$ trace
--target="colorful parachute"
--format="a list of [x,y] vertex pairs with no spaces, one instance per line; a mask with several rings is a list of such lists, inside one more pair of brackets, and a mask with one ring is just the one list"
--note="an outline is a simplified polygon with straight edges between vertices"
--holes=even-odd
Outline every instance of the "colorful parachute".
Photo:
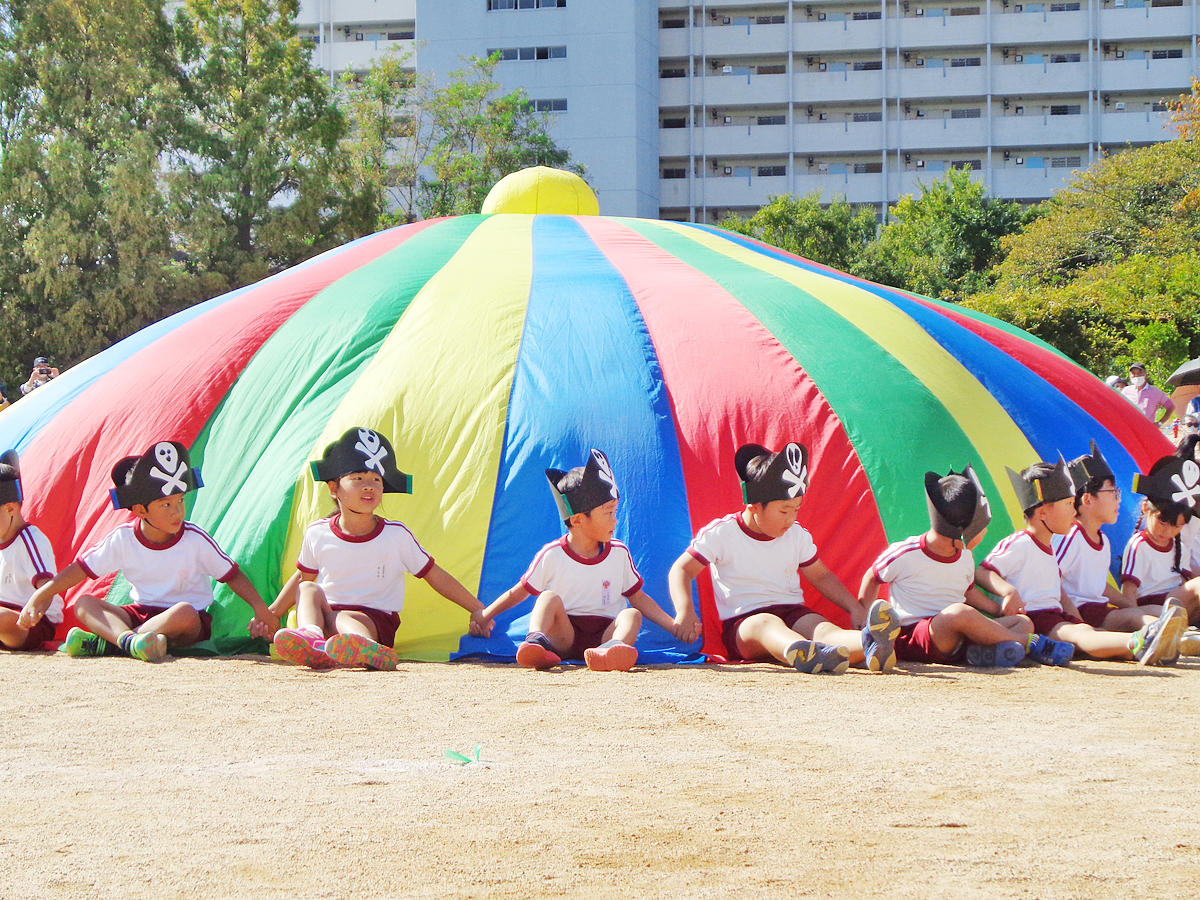
[[[593,216],[494,214],[426,221],[372,235],[257,284],[198,305],[118,343],[0,414],[0,446],[21,450],[29,517],[47,531],[63,565],[125,518],[108,504],[109,472],[115,460],[167,437],[187,443],[207,485],[189,498],[191,514],[245,570],[268,602],[291,572],[305,524],[332,509],[306,464],[350,425],[367,425],[391,436],[402,468],[415,476],[412,496],[389,495],[383,512],[406,522],[439,563],[487,602],[517,581],[539,547],[562,532],[542,470],[580,465],[589,446],[607,451],[623,493],[618,536],[630,544],[651,596],[670,609],[666,573],[699,526],[740,506],[732,455],[740,443],[802,441],[813,450],[812,485],[800,515],[825,560],[852,590],[885,544],[928,528],[922,473],[976,466],[996,514],[978,557],[1022,521],[1003,467],[1083,454],[1094,437],[1123,484],[1171,447],[1134,407],[1056,351],[1016,329],[964,309],[867,283],[735,235],[698,225]],[[530,607],[522,604],[488,640],[465,638],[466,614],[411,578],[397,648],[409,658],[444,659],[459,653],[512,654]],[[245,635],[249,608],[219,587],[212,653],[264,648]],[[700,585],[708,651],[721,653],[707,584]],[[641,645],[664,652],[684,650],[656,626],[647,625]],[[1112,535],[1119,546],[1134,525],[1129,501]]]

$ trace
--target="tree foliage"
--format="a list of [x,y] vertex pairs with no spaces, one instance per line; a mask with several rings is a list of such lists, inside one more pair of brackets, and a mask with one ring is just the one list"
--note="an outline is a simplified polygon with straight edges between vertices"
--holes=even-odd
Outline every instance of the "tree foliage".
[[812,261],[847,271],[855,264],[868,242],[874,238],[876,229],[875,217],[869,210],[863,209],[856,213],[842,195],[835,196],[830,204],[822,206],[820,192],[814,192],[802,197],[787,195],[776,196],[749,218],[732,215],[720,222],[721,227],[755,238]]

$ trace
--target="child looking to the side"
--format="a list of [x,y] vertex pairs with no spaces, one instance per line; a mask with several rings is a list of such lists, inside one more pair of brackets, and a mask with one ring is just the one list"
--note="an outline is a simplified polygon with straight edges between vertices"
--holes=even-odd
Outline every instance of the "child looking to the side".
[[530,614],[528,635],[516,650],[517,663],[535,669],[548,669],[566,659],[583,659],[590,669],[600,671],[628,671],[636,662],[638,654],[635,644],[644,617],[686,643],[697,638],[696,620],[689,600],[674,619],[642,590],[643,583],[625,543],[614,539],[619,494],[609,461],[603,452],[592,448],[586,465],[569,470],[547,469],[545,473],[568,534],[541,548],[521,580],[487,607],[481,619],[490,626],[496,616],[532,595],[537,596]]
[[121,525],[34,592],[21,615],[21,624],[27,628],[40,620],[56,596],[87,579],[121,571],[130,586],[130,605],[117,605],[92,595],[82,595],[72,607],[80,626],[69,631],[65,643],[69,656],[102,656],[113,647],[126,654],[149,662],[163,658],[168,649],[188,646],[211,637],[212,616],[207,611],[213,600],[211,580],[227,584],[256,613],[250,627],[278,627],[278,621],[263,602],[248,578],[204,530],[186,520],[184,494],[203,486],[199,471],[191,467],[187,449],[180,443],[162,440],[139,457],[124,457],[111,471],[115,487],[110,492],[115,509],[128,509],[137,519]]
[[286,583],[270,609],[279,617],[297,606],[297,627],[274,631],[275,647],[281,659],[313,668],[328,668],[338,664],[394,671],[398,660],[393,648],[405,594],[404,576],[407,572],[425,580],[438,593],[470,613],[470,633],[487,635],[491,626],[481,618],[483,606],[461,583],[437,565],[404,524],[375,515],[385,493],[411,493],[411,477],[397,469],[394,450],[386,437],[370,429],[354,427],[325,448],[322,459],[311,464],[314,480],[324,482],[337,507],[334,514],[311,524],[305,534],[294,575]]
[[[794,441],[777,453],[755,443],[742,446],[735,455],[735,466],[742,484],[744,506],[740,511],[716,520],[703,527],[671,568],[669,582],[675,608],[691,607],[691,583],[703,569],[711,565],[714,597],[723,626],[723,641],[729,660],[777,660],[805,673],[844,673],[850,664],[864,663],[871,672],[888,672],[895,666],[894,641],[900,630],[899,619],[889,603],[879,599],[866,608],[821,560],[810,533],[795,521],[808,485],[808,450]],[[802,568],[806,579],[826,598],[849,613],[853,629],[842,629],[804,604],[799,572]]]
[[47,538],[37,527],[26,522],[22,513],[23,492],[19,471],[19,457],[14,449],[0,455],[0,650],[38,650],[45,642],[54,640],[57,625],[63,622],[63,600],[55,594],[40,621],[28,627],[20,625],[20,614],[36,588],[52,578],[56,567],[53,550]]

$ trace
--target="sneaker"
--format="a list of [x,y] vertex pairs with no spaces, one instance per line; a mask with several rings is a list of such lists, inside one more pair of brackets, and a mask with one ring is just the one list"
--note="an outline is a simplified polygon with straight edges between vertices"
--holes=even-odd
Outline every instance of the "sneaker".
[[846,672],[849,666],[849,650],[843,646],[818,643],[815,657],[818,667],[815,671],[830,674],[842,674]]
[[1186,612],[1182,609],[1173,607],[1165,607],[1157,620],[1134,633],[1130,640],[1130,649],[1140,666],[1160,665],[1165,658],[1178,658],[1181,637],[1187,626]]
[[1182,634],[1180,642],[1180,655],[1192,657],[1200,656],[1200,631],[1189,629]]
[[816,652],[817,644],[812,641],[802,640],[792,644],[785,650],[785,662],[800,672],[810,674],[816,671],[813,663]]
[[62,648],[71,658],[86,657],[95,657],[105,655],[110,647],[109,642],[95,634],[78,627],[72,627],[67,634]]
[[1008,668],[1016,666],[1026,655],[1024,645],[1017,641],[1004,641],[994,645],[984,645],[969,643],[966,650],[966,661],[969,666],[984,668]]
[[1069,642],[1052,640],[1042,635],[1034,634],[1027,653],[1028,657],[1043,665],[1068,666],[1074,656],[1075,646]]
[[842,674],[849,668],[848,658],[849,652],[846,648],[836,645],[829,645],[813,641],[797,641],[788,647],[785,653],[785,661],[799,672],[810,674],[824,673],[831,674]]
[[542,633],[531,633],[526,640],[519,645],[516,655],[517,662],[522,666],[541,670],[548,669],[561,663],[561,659],[551,648],[548,640]]
[[337,634],[324,642],[324,653],[333,661],[346,666],[362,667],[375,670],[394,671],[397,666],[397,657],[394,650],[364,636],[356,634]]
[[315,669],[324,669],[333,667],[334,661],[325,651],[325,641],[308,630],[285,628],[279,630],[274,637],[274,644],[280,658],[287,662]]
[[866,626],[862,630],[862,638],[867,668],[872,672],[889,672],[895,667],[896,659],[894,643],[901,630],[899,617],[889,602],[885,600],[876,600],[869,608]]
[[130,638],[126,650],[129,656],[148,662],[160,661],[167,653],[167,640],[165,636],[157,633],[134,633]]
[[586,649],[584,653],[584,659],[588,668],[594,671],[628,671],[636,662],[638,655],[636,647],[622,643]]

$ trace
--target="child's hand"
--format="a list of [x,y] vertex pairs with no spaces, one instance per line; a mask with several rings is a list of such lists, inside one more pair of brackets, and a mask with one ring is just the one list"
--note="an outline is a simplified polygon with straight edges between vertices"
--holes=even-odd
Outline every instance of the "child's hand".
[[853,605],[847,610],[850,616],[852,629],[859,630],[863,628],[866,623],[868,608],[856,599]]
[[280,628],[280,619],[268,608],[263,615],[253,618],[248,625],[248,630],[251,636],[265,639],[269,641],[273,639],[274,635]]
[[[27,629],[31,628],[41,620],[47,607],[49,606],[49,602],[38,603],[36,593],[24,606],[18,617],[17,624],[22,628]],[[49,598],[53,600],[53,594]]]
[[483,610],[471,613],[468,634],[477,637],[489,637],[493,628],[493,623],[492,619],[486,616]]
[[684,615],[675,617],[675,626],[672,630],[674,637],[681,642],[690,644],[696,642],[702,636],[702,623],[692,610],[688,610]]
[[1025,605],[1018,592],[1014,587],[1010,593],[1001,596],[1001,611],[1003,615],[1008,616],[1019,615],[1025,613]]

